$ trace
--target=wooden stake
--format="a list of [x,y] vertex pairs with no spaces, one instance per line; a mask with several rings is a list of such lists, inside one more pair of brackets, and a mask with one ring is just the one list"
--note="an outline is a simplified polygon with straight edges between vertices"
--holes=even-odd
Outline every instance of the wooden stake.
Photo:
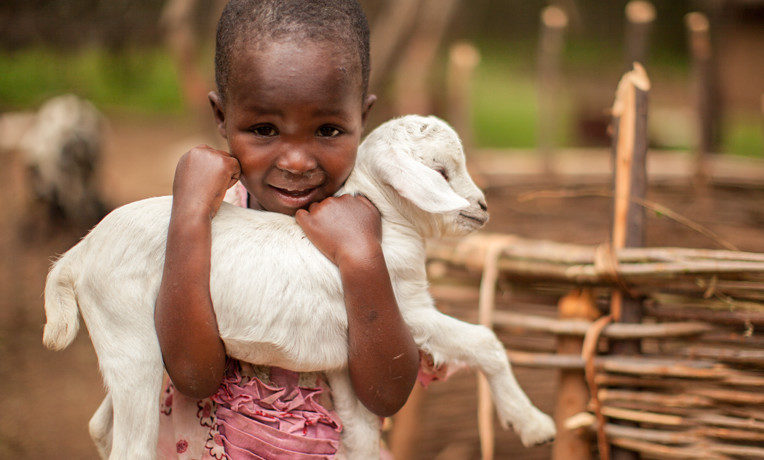
[[568,23],[568,18],[564,11],[556,6],[550,6],[541,11],[541,27],[538,56],[538,102],[539,106],[538,133],[538,140],[539,152],[543,157],[545,172],[549,173],[553,172],[552,157],[554,149],[559,132],[557,128],[558,121],[557,112],[559,108],[560,64],[564,41],[564,32]]
[[[612,233],[612,247],[616,249],[627,247],[637,247],[644,246],[644,230],[645,210],[634,201],[644,199],[647,185],[646,171],[647,135],[647,97],[650,86],[650,81],[640,63],[635,63],[633,70],[625,74],[619,83],[613,108],[613,116],[614,198],[614,219]],[[625,299],[623,291],[617,290],[612,293],[611,304],[611,314],[616,322],[639,323],[642,316],[641,301],[631,298]],[[617,355],[632,355],[640,353],[640,340],[635,340],[612,342],[611,351]],[[638,454],[613,445],[611,449],[613,459],[618,460],[636,459]]]
[[167,43],[175,62],[185,102],[194,113],[208,113],[207,93],[209,85],[199,68],[197,61],[198,55],[198,35],[193,26],[194,21],[193,14],[198,5],[198,0],[169,0],[162,11],[161,21],[165,29]]
[[480,61],[480,53],[472,44],[461,42],[452,46],[449,54],[448,75],[448,120],[460,135],[466,152],[470,152],[473,146],[472,109],[472,101],[471,92],[474,70]]
[[[583,429],[569,430],[564,425],[565,420],[572,416],[585,410],[589,399],[589,391],[585,381],[583,369],[562,369],[560,373],[557,395],[557,400],[554,418],[557,426],[557,435],[553,444],[552,458],[556,460],[586,460],[591,458],[591,448],[588,435]],[[600,314],[594,303],[594,297],[590,289],[572,291],[560,300],[558,305],[559,317],[563,320],[577,320],[586,323],[597,318]],[[563,335],[557,337],[557,353],[562,354],[580,354],[583,343],[582,335],[575,336]]]
[[702,185],[707,183],[709,174],[708,165],[708,155],[715,150],[715,141],[718,122],[716,116],[713,112],[718,108],[716,103],[717,95],[716,81],[714,73],[712,48],[710,36],[710,23],[703,13],[693,12],[685,15],[685,24],[687,28],[690,52],[692,59],[692,66],[697,135],[695,148],[696,152],[696,163],[695,178],[696,182]]
[[646,63],[649,46],[649,41],[651,29],[656,16],[655,7],[649,1],[641,0],[632,0],[626,6],[625,10],[626,20],[626,63],[629,68],[636,62]]
[[613,145],[615,185],[614,220],[612,235],[613,248],[634,247],[644,246],[644,209],[637,204],[633,198],[644,199],[646,188],[647,118],[647,96],[650,89],[650,82],[642,66],[635,62],[633,70],[624,75],[618,86],[612,111],[613,115],[614,141]]
[[[642,66],[635,62],[633,70],[624,75],[619,83],[613,108],[614,141],[613,145],[614,161],[614,220],[612,234],[612,247],[616,248],[644,246],[644,228],[645,210],[635,203],[634,199],[644,199],[646,190],[647,115],[647,95],[651,85]],[[624,303],[622,291],[615,291],[611,303],[611,313],[616,321],[638,323],[641,319],[641,305],[630,300]],[[614,343],[614,352],[630,354],[639,353],[639,341]]]
[[374,92],[379,92],[387,81],[394,63],[395,52],[400,50],[405,39],[408,35],[417,18],[417,12],[423,0],[391,0],[386,2],[386,8],[379,16],[373,25],[371,39],[370,38],[372,71],[370,77],[370,89]]
[[433,64],[446,29],[461,0],[423,0],[420,26],[416,28],[396,72],[395,83],[395,95],[396,113],[401,114],[429,114],[432,110],[430,77]]
[[[495,305],[495,294],[498,275],[498,259],[503,247],[501,243],[495,243],[485,252],[485,263],[480,286],[479,311],[479,324],[492,329],[493,323],[493,316]],[[493,460],[495,449],[495,438],[493,422],[493,408],[488,381],[484,375],[478,373],[478,425],[482,460]]]

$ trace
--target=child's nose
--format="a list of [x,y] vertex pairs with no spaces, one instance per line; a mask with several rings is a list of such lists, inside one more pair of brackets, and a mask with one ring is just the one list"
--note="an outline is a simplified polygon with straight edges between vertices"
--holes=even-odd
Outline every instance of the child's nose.
[[303,174],[314,169],[318,166],[314,156],[309,153],[305,148],[298,146],[290,146],[279,158],[276,164],[278,168],[289,172],[293,174]]

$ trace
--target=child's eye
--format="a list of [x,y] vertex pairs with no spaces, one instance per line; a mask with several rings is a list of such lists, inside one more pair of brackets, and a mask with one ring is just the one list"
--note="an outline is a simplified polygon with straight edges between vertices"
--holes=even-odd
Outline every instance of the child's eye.
[[274,126],[267,124],[263,125],[258,125],[250,128],[251,132],[259,136],[268,137],[277,136],[278,132]]
[[317,131],[317,136],[322,137],[326,137],[333,138],[339,136],[341,133],[341,131],[335,127],[330,125],[324,125],[319,127]]

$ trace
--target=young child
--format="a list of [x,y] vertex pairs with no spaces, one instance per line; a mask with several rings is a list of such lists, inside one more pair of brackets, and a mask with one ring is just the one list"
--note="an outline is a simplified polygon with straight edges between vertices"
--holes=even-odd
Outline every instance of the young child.
[[163,396],[159,449],[159,458],[332,458],[338,448],[341,422],[331,408],[330,392],[319,374],[300,374],[282,369],[260,367],[227,359],[218,331],[209,292],[211,221],[230,187],[242,206],[294,215],[310,240],[340,269],[348,318],[349,374],[358,399],[372,412],[387,417],[403,406],[416,378],[420,356],[398,309],[381,249],[381,224],[378,210],[364,197],[332,197],[351,173],[367,114],[377,98],[367,93],[369,70],[369,33],[365,15],[356,0],[232,0],[224,9],[218,25],[215,62],[217,91],[209,95],[218,130],[228,143],[230,154],[200,145],[182,156],[176,169],[164,271],[154,319],[169,380]]

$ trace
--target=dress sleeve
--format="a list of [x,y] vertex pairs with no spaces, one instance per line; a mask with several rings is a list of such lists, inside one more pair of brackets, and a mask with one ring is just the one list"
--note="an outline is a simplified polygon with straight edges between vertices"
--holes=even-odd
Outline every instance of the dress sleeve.
[[428,387],[433,381],[446,380],[450,374],[448,366],[444,364],[435,366],[433,356],[420,350],[419,353],[420,357],[419,372],[418,370],[417,380],[424,388]]
[[248,193],[244,186],[240,182],[236,182],[232,187],[227,190],[225,195],[223,201],[237,206],[247,208],[247,201]]

